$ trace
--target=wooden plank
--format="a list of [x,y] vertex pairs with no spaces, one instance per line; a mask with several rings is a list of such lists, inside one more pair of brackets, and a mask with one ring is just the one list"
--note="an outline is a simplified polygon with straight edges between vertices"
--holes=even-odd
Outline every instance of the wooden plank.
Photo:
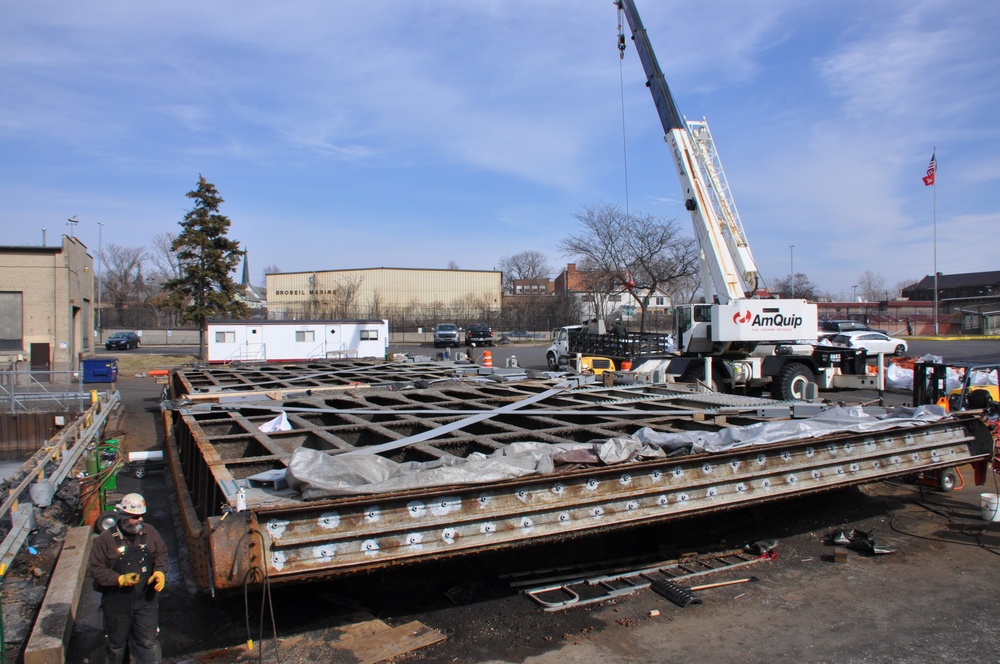
[[93,539],[91,527],[81,526],[69,530],[49,582],[46,593],[24,653],[24,664],[61,664],[66,661],[66,654],[77,612],[80,595],[86,575],[87,563]]
[[417,620],[393,628],[378,619],[340,627],[342,633],[336,642],[329,643],[332,648],[350,650],[361,664],[374,664],[445,640],[446,636],[440,632],[424,625]]

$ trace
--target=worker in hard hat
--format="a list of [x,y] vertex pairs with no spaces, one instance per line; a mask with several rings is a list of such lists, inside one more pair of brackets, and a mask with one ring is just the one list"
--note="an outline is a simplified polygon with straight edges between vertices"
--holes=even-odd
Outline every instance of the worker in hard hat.
[[143,516],[147,510],[145,499],[139,493],[126,494],[115,507],[117,523],[100,534],[92,547],[88,569],[96,587],[102,594],[101,608],[103,612],[106,641],[106,663],[121,664],[128,646],[132,662],[139,664],[150,664],[162,661],[158,637],[158,595],[164,589],[167,566],[167,550],[163,539],[152,526],[143,522]]

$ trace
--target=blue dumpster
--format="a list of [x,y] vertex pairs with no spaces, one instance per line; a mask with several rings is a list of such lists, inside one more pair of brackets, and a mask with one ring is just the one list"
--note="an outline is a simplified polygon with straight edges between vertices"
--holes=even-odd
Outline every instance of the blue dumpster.
[[93,358],[82,360],[83,376],[83,382],[88,383],[104,383],[115,382],[118,377],[118,362],[117,358]]

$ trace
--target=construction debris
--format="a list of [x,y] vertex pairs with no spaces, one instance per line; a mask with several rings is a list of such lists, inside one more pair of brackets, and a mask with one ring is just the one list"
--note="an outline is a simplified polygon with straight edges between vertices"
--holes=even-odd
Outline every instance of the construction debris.
[[828,535],[826,539],[826,544],[840,547],[844,547],[870,555],[879,555],[892,554],[898,552],[894,548],[877,546],[873,534],[857,529],[852,529],[846,532],[842,530],[833,532]]

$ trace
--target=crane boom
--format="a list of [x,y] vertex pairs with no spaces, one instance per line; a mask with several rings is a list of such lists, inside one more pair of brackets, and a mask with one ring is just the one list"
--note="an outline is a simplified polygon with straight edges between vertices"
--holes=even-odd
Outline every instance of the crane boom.
[[[749,355],[760,345],[815,340],[818,314],[817,307],[802,300],[761,300],[753,297],[759,287],[759,275],[706,121],[688,122],[679,112],[633,0],[616,0],[619,16],[624,15],[632,32],[632,36],[683,190],[685,208],[690,212],[694,231],[699,243],[703,290],[707,304],[676,308],[675,324],[682,353],[689,355],[726,356]],[[625,50],[624,34],[619,34],[619,46],[623,58]]]
[[[714,156],[708,160],[709,169],[703,168],[705,150],[696,148],[696,140],[677,107],[634,4],[629,0],[618,0],[617,5],[624,14],[631,30],[637,53],[647,78],[647,83],[652,96],[684,191],[686,209],[690,212],[694,230],[700,246],[703,283],[707,298],[709,285],[714,289],[714,296],[721,305],[746,297],[746,289],[753,290],[757,288],[757,271],[740,226],[731,222],[725,223],[715,206],[734,208],[730,202],[727,186],[723,192],[724,179],[717,175],[722,172],[716,165]],[[711,135],[706,131],[698,131],[711,142]],[[700,126],[707,130],[707,123]],[[714,143],[710,149],[714,153]]]

